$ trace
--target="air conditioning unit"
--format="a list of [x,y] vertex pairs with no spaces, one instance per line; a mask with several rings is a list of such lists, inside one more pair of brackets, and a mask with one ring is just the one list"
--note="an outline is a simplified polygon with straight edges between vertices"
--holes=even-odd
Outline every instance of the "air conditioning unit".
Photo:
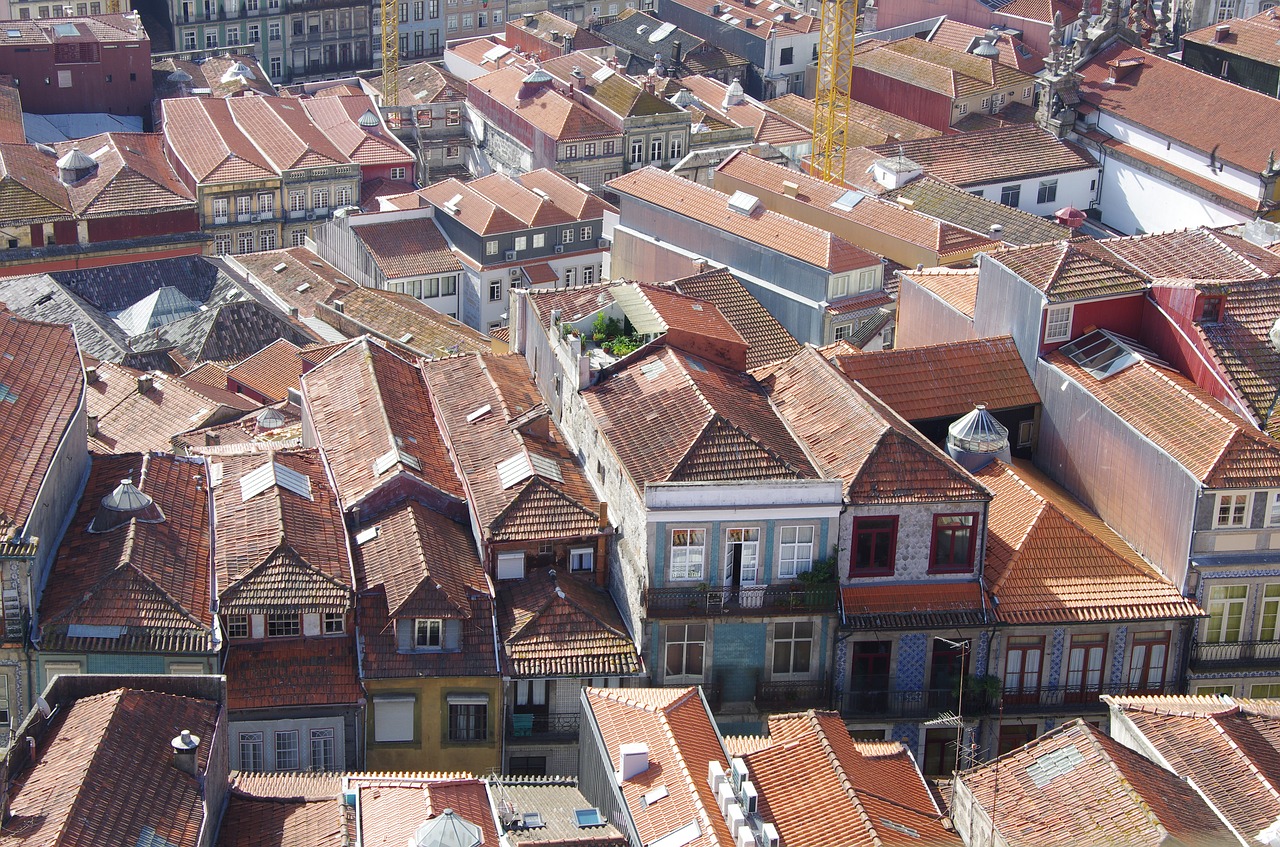
[[735,792],[741,792],[743,782],[747,780],[748,772],[745,761],[741,758],[733,758],[731,761],[731,781]]
[[564,244],[555,245],[554,251],[556,254],[560,254],[564,253],[565,249]]
[[512,267],[510,271],[509,275],[512,280],[516,280],[520,278],[522,269],[518,267]]
[[254,215],[249,219],[253,223],[261,223],[261,215]]
[[761,828],[761,838],[764,843],[764,847],[779,847],[780,841],[779,834],[775,825],[771,823],[765,823]]
[[313,221],[316,217],[316,211],[308,210],[305,215],[305,219]]
[[599,238],[598,241],[598,249],[606,249],[610,248],[611,244],[610,239],[606,238]]
[[517,256],[516,250],[509,250],[505,252],[505,261],[514,261]]
[[757,814],[758,806],[758,792],[754,785],[749,779],[742,783],[741,796],[741,802],[747,815]]
[[736,847],[756,847],[756,842],[754,834],[749,826],[743,826],[737,831],[736,842]]

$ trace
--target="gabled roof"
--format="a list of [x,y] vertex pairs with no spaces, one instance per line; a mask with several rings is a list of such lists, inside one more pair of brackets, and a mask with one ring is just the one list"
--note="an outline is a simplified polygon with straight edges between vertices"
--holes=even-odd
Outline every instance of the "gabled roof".
[[661,482],[764,479],[813,479],[819,475],[768,400],[763,387],[748,375],[712,364],[666,346],[657,346],[644,354],[624,360],[618,368],[582,394],[635,486]]
[[12,77],[0,80],[0,143],[9,144],[22,144],[26,143],[22,114],[21,98],[17,87],[12,84]]
[[369,126],[360,123],[360,118],[370,111],[380,114],[372,98],[364,93],[351,95],[304,98],[299,101],[307,116],[346,160],[364,166],[393,164],[410,165],[413,161],[413,154],[382,122]]
[[430,359],[475,352],[489,352],[492,346],[487,336],[432,308],[411,295],[361,286],[341,296],[343,308],[340,318],[353,324],[361,330],[381,337],[394,349],[409,355]]
[[376,267],[389,280],[426,275],[460,273],[463,267],[432,219],[418,218],[368,224],[351,227],[351,231],[366,248]]
[[14,315],[33,321],[73,326],[80,352],[85,356],[104,361],[119,361],[130,351],[128,335],[107,314],[61,284],[50,274],[9,277],[0,280],[0,299]]
[[1203,280],[1240,280],[1269,278],[1280,275],[1280,257],[1273,253],[1238,236],[1221,230],[1199,227],[1195,229],[1106,239],[1101,242],[1104,247],[1148,276]]
[[1012,181],[1073,172],[1098,167],[1096,160],[1079,146],[1061,139],[1035,125],[1031,124],[879,145],[870,149],[884,156],[903,155],[939,179],[960,187]]
[[1062,353],[1054,351],[1045,360],[1076,382],[1119,417],[1183,466],[1196,479],[1209,488],[1254,488],[1280,477],[1280,442],[1258,431],[1221,405],[1216,399],[1178,373],[1143,359],[1101,381]]
[[[1068,237],[1072,231],[1056,223],[1012,207],[979,197],[926,174],[897,189],[880,194],[882,198],[905,204],[909,202],[914,211],[980,233],[990,233],[992,237],[1007,244],[1022,245],[1033,244]],[[857,183],[850,178],[850,171],[846,169],[846,182]],[[1002,228],[996,233],[991,229],[995,224]]]
[[[39,609],[45,649],[126,651],[203,652],[212,648],[210,519],[203,462],[159,453],[128,455],[95,457],[83,496],[59,548]],[[90,531],[102,507],[102,501],[127,479],[159,508],[162,521],[149,511],[143,519],[128,511],[126,521],[105,531]]]
[[541,169],[516,177],[496,173],[464,183],[456,179],[444,180],[415,192],[439,209],[437,215],[451,214],[471,231],[484,235],[520,231],[526,229],[567,224],[600,218],[607,212],[617,212],[615,208],[556,172]]
[[526,360],[520,355],[482,357],[474,354],[424,364],[423,371],[431,390],[435,408],[482,531],[493,542],[522,541],[548,542],[554,539],[592,537],[600,532],[600,505],[584,473],[531,383]]
[[[720,27],[726,25],[747,37],[764,41],[800,34],[817,32],[821,24],[820,17],[793,10],[789,20],[781,14],[782,9],[778,7],[771,8],[764,0],[749,0],[741,8],[726,6],[722,15],[718,19]],[[675,0],[681,5],[703,16],[709,16],[710,5],[696,0]],[[749,26],[746,22],[747,17],[755,17],[756,24]]]
[[1236,831],[1247,837],[1256,835],[1280,818],[1280,716],[1275,701],[1193,696],[1157,697],[1108,697],[1104,698],[1118,716],[1137,730],[1139,743],[1152,749],[1169,770],[1192,783]]
[[1041,399],[1012,339],[1002,337],[835,356],[835,362],[841,371],[883,401],[906,420],[916,421],[963,416],[981,402],[993,410],[1039,405]]
[[227,806],[219,831],[217,847],[284,847],[291,844],[327,845],[340,844],[347,833],[347,808],[342,799],[342,778],[340,774],[323,772],[315,773],[267,774],[232,772]]
[[[930,42],[955,50],[971,52],[979,40],[989,38],[993,33],[989,30],[945,17],[927,37]],[[1033,50],[1011,32],[999,31],[994,43],[999,52],[999,62],[1030,74],[1036,74],[1044,68],[1044,57]]]
[[[1133,123],[1220,160],[1260,175],[1267,167],[1275,126],[1280,124],[1280,100],[1242,87],[1118,41],[1097,53],[1079,67],[1081,96],[1086,102],[1124,122]],[[1141,62],[1112,84],[1106,81],[1115,74],[1109,64],[1137,59]],[[1187,114],[1213,114],[1214,121],[1188,121]]]
[[[642,843],[649,844],[685,827],[696,826],[699,834],[682,843],[702,847],[732,845],[732,838],[707,779],[708,762],[718,761],[727,773],[730,765],[717,731],[698,688],[601,689],[588,687],[584,693],[589,716],[599,731],[610,770],[621,773],[620,747],[625,743],[647,744],[649,769],[617,786]],[[645,803],[643,795],[660,786],[665,787],[668,795],[653,803]]]
[[289,389],[300,389],[300,377],[309,364],[300,356],[301,348],[286,339],[278,339],[226,371],[226,375],[242,386],[277,402],[286,399]]
[[[852,147],[939,136],[940,131],[900,116],[857,101],[850,101],[848,110],[849,120],[845,136],[847,145]],[[765,101],[766,105],[800,126],[813,126],[815,116],[814,101],[793,93]]]
[[364,845],[401,845],[415,839],[416,830],[426,821],[437,818],[447,809],[452,809],[456,816],[480,828],[482,847],[495,847],[504,843],[498,832],[485,783],[466,774],[351,774],[344,779],[346,789],[357,794],[358,828]]
[[297,308],[302,319],[310,318],[314,315],[316,302],[330,302],[357,287],[352,282],[306,247],[294,247],[286,249],[225,257],[221,260],[243,267],[251,276],[246,285],[264,288],[275,294],[291,308]]
[[1028,463],[1008,465],[997,459],[974,475],[996,494],[988,509],[985,575],[990,592],[998,599],[997,616],[1006,623],[1019,624],[1142,620],[1197,617],[1203,613],[1098,517]]
[[501,581],[498,585],[498,615],[499,637],[503,645],[505,672],[514,677],[579,677],[628,676],[641,672],[642,666],[636,648],[608,591],[594,584],[593,575],[553,574],[539,567],[523,579]]
[[255,146],[236,123],[229,109],[227,100],[189,97],[161,100],[162,122],[166,145],[197,183],[231,183],[260,180],[270,180],[278,176],[272,164]]
[[435,423],[426,386],[417,367],[362,336],[302,377],[304,399],[320,444],[324,448],[344,509],[349,509],[390,480],[403,473],[448,496],[461,500],[465,496]]
[[[434,63],[424,61],[399,67],[397,78],[398,103],[383,103],[384,107],[398,106],[407,107],[443,102],[458,103],[465,101],[466,82],[444,71]],[[369,85],[380,93],[383,89],[383,74],[368,78]]]
[[[266,72],[252,55],[207,54],[198,61],[193,61],[172,57],[153,62],[152,67],[153,89],[157,98],[164,98],[191,95],[195,89],[209,89],[208,96],[220,98],[250,95],[273,95],[277,93]],[[172,75],[180,70],[188,79],[172,80]]]
[[7,540],[8,530],[24,527],[31,515],[40,489],[83,395],[84,377],[74,331],[71,326],[26,320],[0,307],[0,489],[0,531]]
[[[653,117],[659,115],[678,115],[682,110],[625,75],[615,72],[597,78],[596,74],[611,66],[599,58],[575,53],[550,58],[540,64],[540,68],[554,76],[564,86],[573,86],[577,81],[582,101],[589,100],[596,109],[620,119]],[[577,79],[573,73],[574,68],[584,75]]]
[[140,19],[131,13],[110,13],[103,15],[66,17],[56,20],[52,19],[16,20],[6,21],[6,26],[18,34],[9,36],[9,43],[19,45],[52,45],[60,42],[83,43],[125,43],[144,44],[149,41]]
[[820,847],[929,844],[933,847],[961,847],[960,835],[942,825],[943,816],[908,750],[897,742],[861,743],[853,740],[838,713],[810,711],[805,713],[769,716],[770,744],[745,756],[751,780],[759,792],[762,815],[775,824],[784,843]]
[[1280,313],[1280,279],[1269,279],[1230,283],[1224,287],[1227,296],[1221,319],[1215,322],[1198,322],[1196,328],[1231,382],[1247,403],[1263,430],[1274,437],[1280,436],[1280,357],[1269,336]]
[[980,582],[974,579],[956,582],[896,582],[890,583],[859,581],[841,586],[840,598],[842,622],[848,629],[866,631],[920,630],[925,629],[943,630],[988,625],[991,621],[989,604]]
[[[99,166],[90,177],[66,187],[74,214],[79,218],[98,218],[114,216],[159,213],[195,208],[195,195],[181,180],[165,156],[163,135],[157,134],[130,133],[104,133],[75,141],[54,145],[60,157],[76,148],[91,157]],[[49,163],[56,178],[57,169],[50,158]]]
[[963,785],[973,793],[972,803],[994,819],[997,832],[1010,847],[1039,847],[1046,844],[1084,843],[1133,847],[1176,844],[1201,847],[1239,842],[1201,797],[1179,777],[1110,738],[1078,718],[1005,755],[962,774]]
[[712,303],[748,345],[746,359],[747,369],[765,365],[791,355],[800,345],[795,339],[727,269],[717,269],[659,284],[670,287],[683,295]]
[[857,503],[895,503],[987,500],[991,496],[981,484],[880,401],[851,382],[814,348],[805,346],[788,360],[759,370],[754,374],[765,387],[773,406],[807,450],[823,476],[843,479],[849,501]]
[[[1243,57],[1273,66],[1280,65],[1280,27],[1269,9],[1249,18],[1233,18],[1228,21],[1220,21],[1183,35],[1183,41],[1209,46],[1214,50]],[[1225,23],[1230,29],[1220,35],[1217,29]]]
[[699,102],[688,108],[696,110],[694,120],[699,120],[696,112],[703,112],[733,127],[751,128],[753,132],[752,141],[777,145],[804,144],[812,140],[812,125],[806,126],[768,105],[745,95],[738,104],[726,105],[726,96],[729,86],[719,80],[706,76],[696,75],[681,78],[677,83],[688,90]]
[[264,613],[263,608],[277,610],[305,608],[341,612],[348,610],[354,586],[343,519],[318,450],[295,450],[253,455],[230,455],[211,460],[211,470],[219,480],[213,489],[216,519],[215,556],[221,610],[225,613]]
[[354,637],[350,635],[280,639],[251,642],[236,640],[230,642],[223,671],[227,678],[227,706],[228,710],[354,705],[365,696],[359,680]]
[[1034,80],[1033,75],[995,61],[913,37],[890,42],[869,42],[858,50],[855,66],[921,88],[955,98],[1007,88],[1016,90],[1031,85]]
[[175,347],[191,361],[238,362],[255,353],[274,340],[284,338],[299,346],[305,346],[320,340],[319,336],[299,322],[293,321],[225,279],[219,291],[226,291],[226,299],[216,296],[200,311],[131,339],[134,350],[145,351],[163,347]]
[[755,243],[762,248],[781,253],[834,274],[880,264],[876,256],[826,231],[759,207],[747,215],[729,208],[729,195],[698,184],[653,167],[645,167],[608,181],[609,190],[635,198]]
[[[551,83],[544,83],[536,87],[526,85],[524,81],[529,72],[520,67],[506,67],[470,81],[469,87],[487,95],[510,116],[502,120],[527,123],[532,128],[556,141],[569,141],[620,137],[621,133],[594,116],[589,110],[568,96],[557,91]],[[469,103],[474,100],[469,94]]]
[[1052,303],[1144,292],[1150,281],[1130,265],[1110,252],[1106,247],[1090,238],[1081,237],[1025,247],[1002,250],[991,254],[992,258],[1043,292]]
[[[212,701],[135,689],[118,689],[78,699],[57,709],[34,752],[30,766],[10,776],[14,781],[4,829],[7,845],[66,847],[99,844],[166,844],[175,847],[196,847],[203,828],[216,823],[205,819],[202,790],[216,729],[226,730],[219,723],[220,704]],[[204,740],[196,752],[198,778],[174,767],[171,739],[185,729]]]

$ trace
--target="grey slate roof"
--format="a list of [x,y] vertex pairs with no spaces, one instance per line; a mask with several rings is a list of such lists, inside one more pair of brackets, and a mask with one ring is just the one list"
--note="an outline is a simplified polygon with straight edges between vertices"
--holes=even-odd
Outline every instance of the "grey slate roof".
[[56,272],[51,275],[68,290],[109,313],[126,309],[164,286],[174,286],[183,294],[200,303],[205,302],[213,291],[218,278],[218,267],[198,255],[79,270]]
[[322,339],[306,334],[296,325],[245,294],[232,301],[217,305],[133,339],[133,345],[140,350],[149,350],[158,347],[176,347],[180,353],[193,361],[238,362],[254,354],[275,340],[283,338],[300,347],[316,343]]
[[886,192],[881,197],[889,200],[910,199],[914,211],[984,234],[988,233],[993,223],[1003,227],[997,238],[1010,244],[1021,246],[1063,239],[1071,236],[1071,231],[1065,227],[1023,211],[974,196],[967,191],[947,184],[926,175],[900,188]]
[[118,361],[129,351],[128,336],[110,317],[81,298],[63,288],[51,275],[37,275],[0,279],[0,302],[4,303],[14,312],[27,319],[74,325],[79,348],[86,355],[103,361]]

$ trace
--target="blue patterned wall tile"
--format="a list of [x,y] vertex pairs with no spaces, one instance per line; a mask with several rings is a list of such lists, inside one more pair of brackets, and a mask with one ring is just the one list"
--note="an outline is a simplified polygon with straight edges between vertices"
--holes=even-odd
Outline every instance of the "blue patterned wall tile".
[[897,690],[910,691],[918,691],[923,689],[928,640],[928,636],[923,633],[909,633],[899,638],[898,645],[896,684]]
[[1112,659],[1110,685],[1119,686],[1123,684],[1124,661],[1126,647],[1128,627],[1122,625],[1117,628]]
[[1062,671],[1066,638],[1064,629],[1054,629],[1050,651],[1050,659],[1049,674],[1045,684],[1050,687],[1056,687],[1063,684]]

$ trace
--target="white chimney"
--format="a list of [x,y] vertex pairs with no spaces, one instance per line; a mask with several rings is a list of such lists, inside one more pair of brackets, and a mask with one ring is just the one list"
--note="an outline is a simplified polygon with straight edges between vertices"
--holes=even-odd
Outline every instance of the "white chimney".
[[621,764],[621,774],[624,781],[632,779],[649,769],[649,749],[645,743],[631,743],[621,745],[619,749]]
[[178,736],[172,739],[171,743],[174,753],[173,763],[176,768],[192,776],[197,776],[197,753],[201,739],[184,728]]

